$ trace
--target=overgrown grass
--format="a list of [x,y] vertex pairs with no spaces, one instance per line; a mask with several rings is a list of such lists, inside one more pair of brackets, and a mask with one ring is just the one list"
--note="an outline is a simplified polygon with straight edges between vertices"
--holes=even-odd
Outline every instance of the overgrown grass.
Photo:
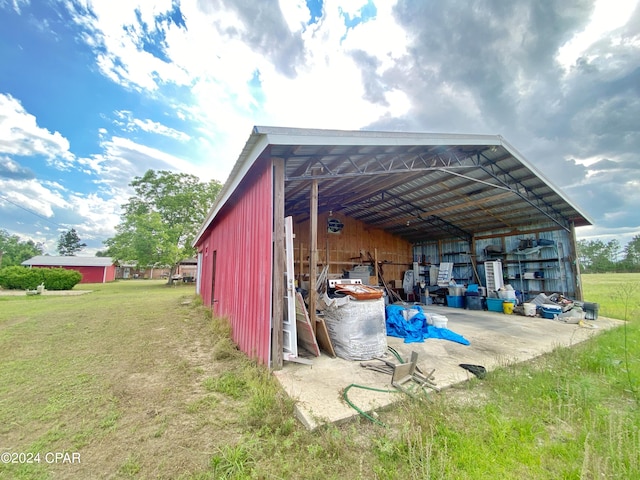
[[0,464],[0,478],[61,478],[300,479],[551,479],[640,478],[640,401],[638,397],[640,331],[638,327],[636,290],[632,289],[624,311],[615,297],[636,279],[589,275],[584,278],[585,299],[601,304],[600,315],[626,311],[627,327],[605,332],[574,348],[560,348],[527,364],[511,365],[432,397],[428,404],[404,398],[393,408],[378,413],[388,429],[360,419],[341,426],[330,425],[309,433],[293,419],[293,405],[267,370],[246,359],[230,342],[228,325],[202,307],[189,287],[170,288],[155,282],[125,282],[93,287],[93,293],[80,297],[3,297],[0,315],[0,450],[41,452],[50,451],[80,452],[81,465]]

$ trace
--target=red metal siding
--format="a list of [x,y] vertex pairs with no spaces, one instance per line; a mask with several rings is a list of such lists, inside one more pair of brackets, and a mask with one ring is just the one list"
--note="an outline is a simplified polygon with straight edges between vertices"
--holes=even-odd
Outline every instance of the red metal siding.
[[202,254],[202,273],[200,291],[205,305],[213,305],[211,296],[213,260],[215,251],[215,300],[213,307],[214,316],[227,316],[231,324],[233,339],[242,351],[268,365],[270,359],[271,329],[272,238],[273,199],[272,188],[272,171],[270,163],[259,170],[250,172],[229,201],[229,206],[219,213],[199,245],[199,250]]
[[79,271],[82,275],[82,279],[80,283],[102,283],[104,274],[104,267],[81,267],[63,267],[67,269]]
[[106,271],[105,278],[105,282],[115,281],[117,267],[114,265],[110,265],[112,266],[108,266]]
[[115,280],[116,267],[114,265],[106,267],[98,266],[61,266],[57,267],[32,265],[33,267],[42,268],[63,268],[69,270],[74,270],[79,272],[83,275],[80,283],[102,283]]

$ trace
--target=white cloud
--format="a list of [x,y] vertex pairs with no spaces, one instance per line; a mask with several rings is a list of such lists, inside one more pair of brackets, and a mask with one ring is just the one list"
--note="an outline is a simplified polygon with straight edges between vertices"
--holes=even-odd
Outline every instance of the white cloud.
[[137,17],[138,13],[148,29],[165,28],[155,22],[155,16],[169,11],[172,6],[171,0],[157,1],[152,2],[120,0],[105,2],[86,0],[79,2],[68,0],[67,5],[74,21],[88,30],[82,37],[88,44],[96,49],[98,66],[103,74],[115,82],[131,88],[153,92],[158,89],[160,83],[169,81],[176,84],[184,85],[189,83],[189,75],[175,63],[169,63],[144,50],[142,44],[145,34],[143,25]]
[[[329,1],[324,4],[324,16],[320,24],[301,33],[305,44],[306,64],[297,66],[297,78],[287,78],[270,65],[266,65],[260,70],[264,95],[263,118],[271,124],[307,127],[358,129],[385,115],[399,115],[407,113],[410,107],[410,102],[405,94],[392,86],[388,88],[386,94],[387,106],[374,103],[365,98],[362,71],[351,55],[357,51],[362,51],[376,59],[379,65],[377,73],[381,75],[392,65],[394,60],[406,53],[407,39],[404,32],[395,22],[391,13],[392,3],[380,6],[377,16],[348,30],[339,10],[355,13],[367,2],[353,2],[347,4]],[[382,30],[386,35],[379,35]]]
[[21,180],[4,179],[0,178],[0,191],[3,192],[3,197],[9,201],[16,208],[23,208],[41,217],[50,218],[54,217],[54,208],[67,208],[69,205],[60,191],[59,185],[53,184],[49,186],[35,179]]
[[568,71],[570,67],[574,65],[577,59],[581,57],[594,43],[608,33],[626,24],[634,10],[638,5],[638,0],[616,0],[614,9],[611,0],[597,0],[589,24],[580,32],[575,34],[572,39],[559,49],[557,57],[558,62]]
[[279,0],[279,5],[286,22],[289,28],[292,32],[301,31],[311,18],[309,10],[304,0]]
[[62,169],[68,168],[74,160],[74,155],[69,151],[70,146],[68,140],[58,132],[51,132],[45,128],[39,127],[35,116],[27,112],[18,100],[9,95],[0,94],[0,153],[17,156],[42,156],[46,158],[48,163]]
[[[134,118],[132,112],[124,110],[114,112],[117,118],[114,122],[119,127],[128,132],[132,132],[139,129],[143,131],[156,134],[167,137],[172,138],[181,142],[185,142],[189,141],[191,137],[184,132],[172,128],[150,119],[143,119]],[[106,130],[102,129],[99,134],[103,135],[106,133]]]
[[353,28],[343,43],[345,50],[359,49],[375,57],[381,63],[377,73],[381,74],[388,68],[395,66],[395,61],[407,53],[409,38],[406,32],[395,20],[393,13],[394,2],[378,2],[376,17]]
[[169,154],[155,148],[140,144],[123,137],[114,136],[100,143],[104,153],[78,159],[78,163],[84,166],[86,170],[96,176],[95,183],[108,187],[112,194],[126,197],[130,191],[128,185],[135,176],[142,176],[148,169],[159,170],[169,170],[195,174],[197,167],[187,160]]
[[184,142],[189,140],[190,136],[185,133],[153,121],[149,119],[142,120],[138,119],[134,119],[133,122],[134,124],[144,131],[154,133],[172,138]]
[[103,198],[95,193],[87,195],[73,194],[69,196],[68,201],[75,214],[79,216],[78,221],[74,226],[83,240],[103,240],[114,236],[115,232],[115,227],[120,221],[121,199],[113,197],[107,198]]
[[25,5],[29,5],[28,4],[30,0],[0,0],[0,6],[8,6],[8,5],[12,6],[15,12],[19,14],[20,12],[21,14],[21,6]]

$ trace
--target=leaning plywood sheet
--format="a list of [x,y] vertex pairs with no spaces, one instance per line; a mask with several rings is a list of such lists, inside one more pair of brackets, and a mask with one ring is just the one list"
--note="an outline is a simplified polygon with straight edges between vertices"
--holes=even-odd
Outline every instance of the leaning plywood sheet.
[[296,322],[298,338],[298,344],[308,351],[316,356],[320,356],[320,350],[309,319],[308,313],[301,294],[297,291],[296,296]]
[[316,325],[317,326],[316,331],[317,341],[321,349],[326,353],[334,359],[336,355],[325,321],[322,317],[318,317]]

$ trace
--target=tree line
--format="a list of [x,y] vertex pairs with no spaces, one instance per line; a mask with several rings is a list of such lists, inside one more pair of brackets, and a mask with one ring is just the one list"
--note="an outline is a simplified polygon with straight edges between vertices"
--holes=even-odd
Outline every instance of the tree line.
[[[19,265],[24,261],[44,253],[44,247],[42,243],[31,240],[22,240],[18,235],[11,235],[6,229],[0,229],[0,267],[15,266]],[[75,229],[73,228],[60,234],[57,246],[58,253],[63,256],[73,256],[87,245],[82,243]]]
[[585,273],[630,272],[640,272],[640,235],[635,235],[632,240],[623,247],[617,239],[613,239],[606,243],[600,239],[592,240],[579,240],[577,243],[578,257],[580,262],[581,271]]

